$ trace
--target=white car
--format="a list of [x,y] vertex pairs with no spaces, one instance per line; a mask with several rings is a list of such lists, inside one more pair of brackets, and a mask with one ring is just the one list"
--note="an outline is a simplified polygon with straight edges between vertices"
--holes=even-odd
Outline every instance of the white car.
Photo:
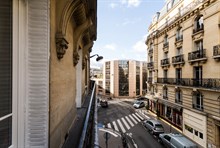
[[136,101],[133,105],[134,108],[140,108],[145,106],[145,103],[142,101]]

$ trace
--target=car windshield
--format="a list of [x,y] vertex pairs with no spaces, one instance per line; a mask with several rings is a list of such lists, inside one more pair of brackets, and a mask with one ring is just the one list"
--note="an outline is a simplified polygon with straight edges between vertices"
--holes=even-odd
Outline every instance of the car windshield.
[[135,102],[135,104],[142,104],[140,103],[142,102],[139,101]]
[[155,127],[158,128],[162,128],[164,127],[160,124],[155,124]]

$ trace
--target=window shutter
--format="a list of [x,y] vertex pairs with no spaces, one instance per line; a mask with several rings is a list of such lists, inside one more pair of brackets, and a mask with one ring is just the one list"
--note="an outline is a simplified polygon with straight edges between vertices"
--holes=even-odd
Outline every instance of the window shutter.
[[25,147],[29,148],[38,147],[48,147],[48,115],[49,87],[49,68],[48,64],[49,40],[49,15],[48,11],[49,9],[48,0],[28,0],[28,12],[27,21],[28,21],[27,54],[26,68],[27,72],[26,74],[27,78],[26,108],[25,139]]

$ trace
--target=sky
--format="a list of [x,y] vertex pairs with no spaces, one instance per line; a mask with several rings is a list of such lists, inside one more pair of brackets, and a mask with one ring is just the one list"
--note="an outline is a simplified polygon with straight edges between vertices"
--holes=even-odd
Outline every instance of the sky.
[[102,67],[103,62],[113,60],[128,60],[147,61],[147,47],[145,43],[147,37],[148,29],[153,17],[157,11],[160,11],[165,3],[165,0],[97,0],[98,4],[97,15],[97,39],[94,43],[91,55],[98,54],[99,56],[103,56],[103,60],[97,62],[95,57],[90,59],[91,63],[91,67]]

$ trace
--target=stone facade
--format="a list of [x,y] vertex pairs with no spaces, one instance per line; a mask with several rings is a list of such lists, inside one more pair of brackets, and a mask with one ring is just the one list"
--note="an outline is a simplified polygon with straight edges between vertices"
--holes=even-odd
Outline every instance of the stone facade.
[[[220,35],[219,23],[220,13],[220,2],[215,0],[173,0],[168,0],[163,8],[154,18],[151,25],[149,27],[149,34],[146,41],[146,45],[148,46],[148,75],[152,78],[148,82],[149,93],[154,94],[154,99],[157,103],[155,108],[160,114],[160,116],[176,126],[183,131],[184,134],[199,144],[203,147],[220,147],[219,139],[220,131],[219,123],[220,119],[220,51],[219,47]],[[189,114],[193,117],[188,118]]]

